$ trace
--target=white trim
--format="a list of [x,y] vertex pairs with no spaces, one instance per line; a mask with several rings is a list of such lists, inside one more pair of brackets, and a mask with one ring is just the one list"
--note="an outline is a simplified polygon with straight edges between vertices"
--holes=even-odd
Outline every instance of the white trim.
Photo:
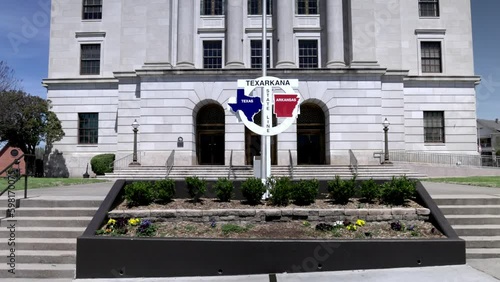
[[295,63],[298,68],[300,68],[299,61],[299,40],[316,40],[317,42],[318,56],[318,68],[322,68],[321,45],[321,39],[320,34],[314,33],[295,33],[294,36],[294,40],[295,44],[294,48],[295,52]]
[[204,69],[204,63],[203,65],[204,55],[203,42],[206,41],[221,41],[222,60],[221,69],[225,68],[225,38],[224,34],[216,33],[213,34],[209,33],[199,34],[197,45],[200,47],[196,49],[200,51],[199,52],[197,58],[195,58],[195,68]]
[[[446,64],[446,52],[445,39],[446,29],[434,29],[430,30],[420,29],[416,29],[415,32],[417,47],[417,59],[418,65],[417,67],[419,75],[444,75],[447,73]],[[441,73],[426,73],[422,72],[422,62],[421,43],[424,42],[440,42],[441,48]]]
[[[252,33],[246,35],[246,39],[244,43],[244,47],[245,49],[243,53],[244,53],[244,60],[245,68],[247,68],[251,69],[251,41],[256,40],[262,41],[262,35],[258,33]],[[270,44],[268,46],[270,49],[270,68],[274,67],[273,57],[274,59],[273,52],[274,49],[272,33],[268,32],[267,35],[267,40]]]
[[[78,48],[78,65],[77,63],[78,68],[76,74],[81,78],[88,78],[103,77],[104,57],[105,33],[101,33],[91,32],[88,33],[84,32],[75,32],[75,38],[77,42]],[[99,74],[91,75],[81,75],[81,45],[86,45],[88,44],[100,44],[100,63]]]

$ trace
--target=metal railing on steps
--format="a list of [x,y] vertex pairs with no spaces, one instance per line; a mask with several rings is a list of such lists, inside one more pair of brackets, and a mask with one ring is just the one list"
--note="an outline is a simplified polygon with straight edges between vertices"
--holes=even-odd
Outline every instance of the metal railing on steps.
[[[131,162],[132,164],[133,158],[133,153],[132,153],[114,161],[110,164],[110,168],[114,170],[117,169],[123,169],[128,167]],[[137,152],[137,160],[140,164],[141,160],[141,153],[139,152]]]
[[165,178],[167,178],[169,175],[172,169],[173,169],[175,157],[175,150],[173,150],[167,159],[165,165],[166,170],[166,174]]
[[290,179],[293,179],[294,177],[294,170],[293,159],[292,154],[290,149],[289,152],[289,167]]
[[349,149],[350,163],[350,168],[354,176],[356,176],[358,173],[358,161],[355,155],[351,149]]

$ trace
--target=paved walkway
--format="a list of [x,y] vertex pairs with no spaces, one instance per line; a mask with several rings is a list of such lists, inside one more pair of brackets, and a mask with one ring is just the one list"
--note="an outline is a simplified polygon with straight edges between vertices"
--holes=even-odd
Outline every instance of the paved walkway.
[[[171,282],[217,281],[236,282],[266,282],[271,281],[292,282],[313,281],[317,282],[336,281],[401,281],[412,282],[423,281],[434,282],[455,281],[500,282],[500,259],[478,259],[476,260],[468,260],[466,265],[417,268],[408,268],[373,270],[346,271],[313,273],[289,274],[278,274],[275,279],[267,275],[208,277],[180,278],[166,278],[146,279],[142,278],[126,279],[78,279],[73,281],[106,282],[158,282],[162,281]],[[113,182],[52,188],[34,189],[29,191],[28,198],[70,199],[80,198],[93,199],[104,199],[113,184]],[[477,187],[462,185],[422,182],[433,198],[442,195],[455,195],[459,197],[477,195],[500,196],[500,188]],[[10,279],[15,282],[44,281],[29,279]],[[59,279],[52,281],[69,282],[69,280]]]

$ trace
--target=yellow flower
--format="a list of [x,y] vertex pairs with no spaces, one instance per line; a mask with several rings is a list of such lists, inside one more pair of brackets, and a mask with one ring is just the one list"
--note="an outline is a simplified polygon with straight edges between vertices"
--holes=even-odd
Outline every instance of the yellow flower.
[[116,220],[114,219],[109,219],[107,223],[107,225],[112,225],[116,224]]
[[352,224],[351,224],[347,226],[347,229],[351,231],[356,231],[357,230],[357,226]]
[[128,220],[128,224],[132,226],[135,226],[139,224],[141,220],[138,218],[132,218]]
[[363,220],[359,219],[356,221],[356,225],[360,226],[364,226],[366,222]]

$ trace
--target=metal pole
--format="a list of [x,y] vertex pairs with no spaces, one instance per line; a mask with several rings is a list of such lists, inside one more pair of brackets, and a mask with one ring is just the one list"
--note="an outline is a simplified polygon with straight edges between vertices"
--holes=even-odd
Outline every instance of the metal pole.
[[28,169],[27,171],[28,166],[26,156],[25,154],[25,173],[24,190],[24,197],[26,200],[27,196],[28,180]]
[[133,153],[133,163],[136,164],[137,162],[137,135],[138,129],[136,128],[133,129],[134,134],[134,138]]
[[388,137],[388,127],[384,127],[385,144],[384,157],[384,163],[390,163],[389,160],[389,154]]
[[[271,136],[262,135],[261,138],[261,179],[264,184],[271,175]],[[267,76],[267,0],[262,0],[262,75],[263,77]],[[264,106],[262,110],[262,115],[261,125],[265,128],[270,125],[272,128],[272,110]],[[266,99],[272,99],[272,87],[264,87],[262,89],[261,98],[264,104],[266,103]],[[269,196],[268,192],[265,193],[264,198]]]

